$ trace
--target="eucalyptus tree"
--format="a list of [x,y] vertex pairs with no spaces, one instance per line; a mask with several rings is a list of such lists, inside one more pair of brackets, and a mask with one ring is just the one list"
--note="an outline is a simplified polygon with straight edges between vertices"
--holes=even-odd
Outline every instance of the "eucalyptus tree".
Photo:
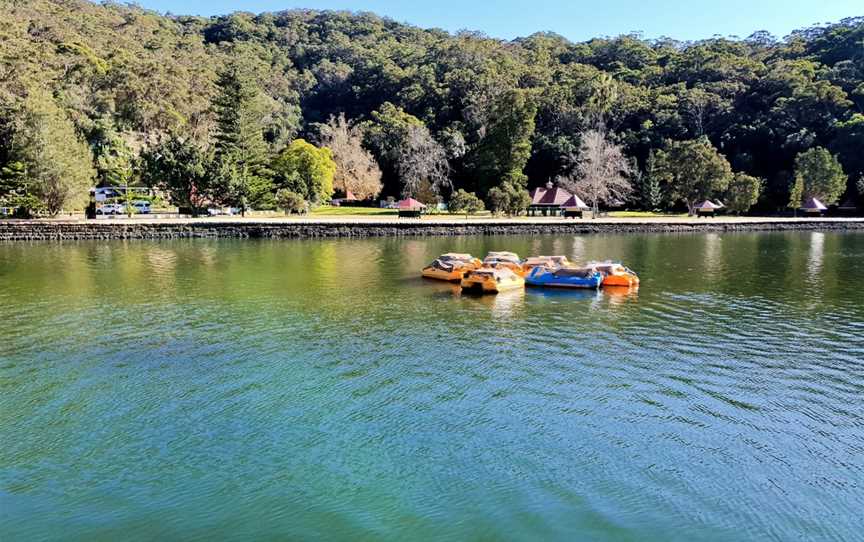
[[446,151],[442,145],[437,142],[423,125],[410,125],[404,139],[398,149],[398,158],[397,167],[402,185],[402,197],[416,197],[425,190],[431,191],[436,198],[441,196],[443,190],[451,187],[450,170]]
[[601,203],[607,204],[626,201],[633,191],[629,178],[632,172],[631,162],[625,155],[622,147],[611,141],[605,129],[601,126],[597,129],[587,131],[582,136],[582,142],[574,173],[575,177],[562,177],[559,184],[587,200],[592,208],[592,215],[596,218]]
[[650,157],[648,174],[663,183],[671,199],[681,201],[686,204],[690,215],[694,214],[696,204],[726,190],[733,175],[731,167],[727,159],[721,155],[706,137],[693,140],[669,142],[665,149],[654,151]]
[[381,170],[372,154],[362,146],[363,138],[363,130],[358,124],[347,121],[343,112],[336,116],[331,116],[328,122],[320,127],[321,134],[320,139],[321,144],[331,150],[336,164],[336,170],[333,183],[335,188],[342,191],[346,195],[350,192],[359,199],[363,200],[377,196],[382,189]]

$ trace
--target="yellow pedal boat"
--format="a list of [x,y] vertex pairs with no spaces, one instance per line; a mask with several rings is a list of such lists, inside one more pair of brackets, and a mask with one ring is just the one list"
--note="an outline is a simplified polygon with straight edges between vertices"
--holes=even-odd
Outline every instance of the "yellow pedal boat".
[[463,254],[449,253],[441,256],[422,270],[422,276],[426,278],[454,282],[460,282],[467,272],[472,271],[481,267],[482,263],[479,259],[475,258],[469,254]]
[[522,278],[525,274],[522,261],[517,254],[510,252],[489,252],[483,262],[483,267],[486,267],[496,269],[509,269]]
[[484,267],[467,273],[460,283],[463,291],[479,293],[495,293],[524,288],[525,282],[523,278],[508,268],[494,268]]

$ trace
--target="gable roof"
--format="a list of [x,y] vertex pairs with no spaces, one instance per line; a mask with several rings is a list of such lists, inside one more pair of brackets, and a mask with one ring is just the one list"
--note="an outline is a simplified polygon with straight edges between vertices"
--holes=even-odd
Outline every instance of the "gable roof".
[[531,191],[530,194],[532,200],[531,205],[537,205],[560,206],[565,206],[565,203],[573,197],[571,193],[560,187],[554,187],[548,188],[538,187]]
[[715,210],[719,208],[717,205],[709,200],[705,200],[705,201],[695,207],[696,209],[701,210]]
[[398,202],[396,205],[398,209],[421,209],[427,206],[414,198],[408,198]]
[[572,208],[587,209],[589,208],[577,195],[572,195],[561,207],[568,208]]
[[820,201],[815,197],[813,198],[809,198],[802,207],[803,210],[807,210],[824,211],[828,208]]

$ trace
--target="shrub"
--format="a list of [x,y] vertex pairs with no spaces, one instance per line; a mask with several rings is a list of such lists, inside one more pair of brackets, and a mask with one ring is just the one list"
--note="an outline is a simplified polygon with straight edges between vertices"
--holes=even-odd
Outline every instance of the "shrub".
[[285,189],[280,189],[276,194],[276,203],[279,208],[283,209],[286,214],[293,214],[291,213],[303,214],[308,211],[308,204],[299,194]]
[[477,213],[485,210],[485,206],[482,200],[475,195],[477,194],[467,192],[463,189],[459,189],[451,198],[448,209],[451,214],[463,213],[467,215]]

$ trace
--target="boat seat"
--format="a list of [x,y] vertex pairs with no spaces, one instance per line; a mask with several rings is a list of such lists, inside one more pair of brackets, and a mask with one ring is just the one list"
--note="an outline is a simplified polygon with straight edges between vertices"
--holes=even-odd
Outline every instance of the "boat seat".
[[557,277],[569,277],[586,278],[590,277],[595,274],[595,269],[582,269],[562,268],[554,271],[553,275]]

